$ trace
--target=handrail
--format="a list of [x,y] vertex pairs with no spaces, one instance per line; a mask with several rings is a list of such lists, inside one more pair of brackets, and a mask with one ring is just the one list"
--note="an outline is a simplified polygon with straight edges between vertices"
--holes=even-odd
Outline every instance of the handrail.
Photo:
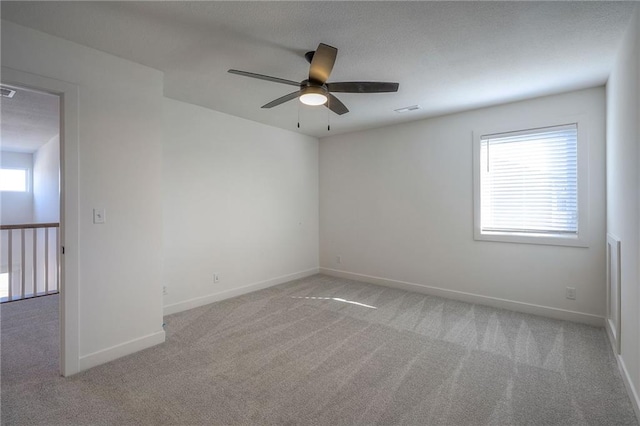
[[59,223],[39,223],[35,224],[27,224],[5,225],[0,225],[0,230],[26,229],[47,228],[55,228],[59,227]]

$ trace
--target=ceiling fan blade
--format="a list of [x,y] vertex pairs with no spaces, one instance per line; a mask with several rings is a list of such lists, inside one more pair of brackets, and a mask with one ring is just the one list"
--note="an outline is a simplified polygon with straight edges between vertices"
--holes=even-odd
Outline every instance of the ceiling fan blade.
[[376,93],[397,92],[399,87],[399,83],[383,82],[338,82],[334,83],[327,83],[327,87],[330,92],[355,93]]
[[293,81],[279,78],[260,74],[243,71],[233,69],[229,69],[228,72],[234,74],[268,81],[285,84],[299,87],[301,83]]
[[309,80],[315,83],[324,84],[327,80],[331,72],[335,62],[337,54],[337,48],[321,43],[320,43],[316,51],[314,52],[309,71]]
[[261,107],[262,108],[271,108],[279,105],[293,99],[297,98],[299,95],[299,91],[296,91],[289,94],[285,95],[266,104]]
[[350,111],[348,109],[337,97],[329,93],[328,95],[329,99],[324,105],[330,109],[330,110],[339,115],[342,115]]

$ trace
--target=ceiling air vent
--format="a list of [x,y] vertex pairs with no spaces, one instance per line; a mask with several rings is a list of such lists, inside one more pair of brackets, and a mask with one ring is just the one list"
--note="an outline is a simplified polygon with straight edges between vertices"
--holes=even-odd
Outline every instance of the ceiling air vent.
[[15,94],[16,92],[17,91],[3,86],[0,86],[0,95],[1,97],[12,98]]
[[395,109],[394,111],[398,113],[402,113],[406,112],[413,111],[421,109],[422,108],[418,105],[411,105],[413,106],[408,106],[403,108]]

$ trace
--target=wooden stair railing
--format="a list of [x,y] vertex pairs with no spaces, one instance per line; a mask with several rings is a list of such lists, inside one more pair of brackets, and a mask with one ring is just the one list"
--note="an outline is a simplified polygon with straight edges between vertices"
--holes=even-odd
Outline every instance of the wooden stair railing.
[[[58,293],[60,284],[59,261],[59,223],[34,223],[32,224],[0,225],[0,278],[0,302],[6,302]],[[30,253],[26,255],[29,248]]]

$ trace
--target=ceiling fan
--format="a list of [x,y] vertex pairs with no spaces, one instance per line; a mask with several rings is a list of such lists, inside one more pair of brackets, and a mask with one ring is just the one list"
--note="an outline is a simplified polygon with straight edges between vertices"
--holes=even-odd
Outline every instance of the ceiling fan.
[[298,87],[299,89],[263,105],[262,108],[271,108],[297,98],[303,103],[309,105],[324,105],[336,114],[341,115],[349,112],[348,108],[336,97],[331,93],[374,93],[397,92],[399,84],[388,82],[339,82],[331,83],[327,82],[335,62],[338,49],[328,45],[320,43],[317,49],[306,53],[305,58],[310,63],[309,78],[300,82],[254,73],[232,69],[228,70],[229,73]]

